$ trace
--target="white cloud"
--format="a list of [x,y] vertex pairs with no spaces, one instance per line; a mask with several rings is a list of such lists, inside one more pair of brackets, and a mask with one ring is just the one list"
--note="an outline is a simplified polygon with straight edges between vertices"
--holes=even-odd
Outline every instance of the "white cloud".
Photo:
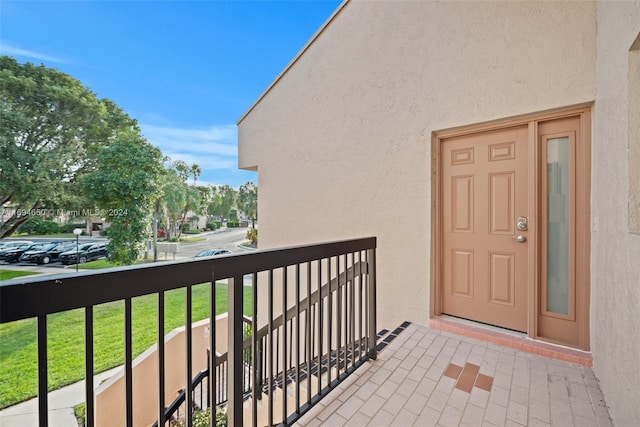
[[161,127],[152,125],[140,124],[143,133],[149,142],[159,147],[163,152],[198,153],[205,153],[223,156],[237,156],[237,131],[235,125],[228,125],[216,126],[206,129],[190,129]]
[[46,54],[30,50],[20,48],[3,43],[0,47],[0,54],[4,55],[25,57],[39,60],[60,63],[67,63],[64,59]]
[[[198,186],[216,186],[216,187],[228,184],[231,185],[228,183],[221,183],[216,181],[212,181],[198,180],[197,183]],[[238,185],[235,185],[236,189],[237,189]]]
[[140,124],[143,134],[149,143],[160,148],[164,155],[168,156],[173,160],[182,160],[189,164],[197,163],[203,170],[203,174],[208,169],[237,170],[237,129],[235,125],[226,125],[214,126],[204,129],[194,129],[162,127],[145,124]]
[[162,150],[164,154],[170,157],[172,161],[181,160],[188,164],[196,164],[204,170],[211,169],[233,169],[233,170],[237,169],[237,161],[232,158],[222,158],[217,156],[187,153],[167,153],[166,151]]

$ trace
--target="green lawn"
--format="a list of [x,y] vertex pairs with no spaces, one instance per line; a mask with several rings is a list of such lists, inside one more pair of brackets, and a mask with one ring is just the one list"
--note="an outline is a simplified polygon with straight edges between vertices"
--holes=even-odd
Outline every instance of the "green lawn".
[[[91,261],[86,263],[80,264],[79,263],[79,268],[84,269],[94,270],[95,269],[101,269],[115,267],[117,266],[106,259],[98,259],[100,260]],[[76,265],[71,263],[70,267],[74,267]]]
[[204,237],[181,237],[180,240],[181,243],[194,243],[204,241],[207,239]]
[[40,273],[27,271],[7,270],[0,270],[0,281],[4,280],[8,280],[13,278],[32,275],[38,274]]
[[[106,259],[101,259],[92,261],[78,265],[80,269],[90,270],[94,270],[108,268],[117,267],[119,266],[111,262]],[[154,261],[148,260],[139,260],[134,263],[136,264],[144,264],[151,263]],[[157,263],[164,262],[168,262],[172,260],[167,260],[161,259],[157,261]],[[71,264],[70,266],[75,268],[75,264]]]
[[[35,396],[37,389],[37,370],[36,319],[28,319],[0,325],[0,409]],[[52,390],[84,379],[84,310],[74,310],[48,316],[48,359],[49,389]],[[94,356],[95,374],[124,363],[124,303],[120,301],[94,307]],[[134,298],[132,305],[132,322],[134,358],[156,341],[157,329],[157,294]],[[185,289],[178,289],[165,293],[165,333],[184,324],[185,308]],[[208,317],[209,284],[195,285],[192,292],[193,310],[193,322]],[[227,285],[218,283],[217,287],[216,315],[227,311]],[[249,315],[251,308],[251,288],[244,288],[244,311]]]
[[76,239],[76,235],[72,233],[61,233],[41,235],[37,234],[30,235],[27,233],[15,233],[10,236],[16,238],[23,238],[26,240],[33,238],[56,239],[64,238],[67,239]]
[[[118,267],[118,265],[111,262],[108,259],[105,258],[80,264],[79,265],[79,269],[90,270],[104,269],[107,268]],[[145,260],[139,260],[134,263],[137,264],[144,264],[150,262]],[[71,264],[68,268],[74,267],[75,269],[75,264]]]

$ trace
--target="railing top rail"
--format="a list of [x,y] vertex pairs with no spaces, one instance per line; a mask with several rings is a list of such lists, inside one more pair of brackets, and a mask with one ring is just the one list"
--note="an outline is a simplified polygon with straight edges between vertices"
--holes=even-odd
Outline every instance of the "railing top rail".
[[346,253],[376,248],[376,237],[356,239],[318,244],[263,250],[208,259],[192,259],[181,261],[146,264],[107,269],[84,273],[25,277],[0,282],[0,323],[2,323],[100,304],[160,292],[211,281],[215,272],[215,280],[241,276],[253,273],[326,258]]

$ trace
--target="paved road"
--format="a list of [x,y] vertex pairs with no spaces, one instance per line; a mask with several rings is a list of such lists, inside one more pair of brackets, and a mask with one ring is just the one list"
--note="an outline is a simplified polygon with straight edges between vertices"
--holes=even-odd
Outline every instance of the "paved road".
[[238,228],[234,229],[224,229],[212,232],[206,232],[199,235],[201,237],[206,237],[205,241],[190,243],[184,243],[180,244],[180,248],[176,258],[186,258],[194,256],[199,252],[205,249],[219,248],[228,250],[234,253],[239,252],[243,252],[247,250],[238,246],[241,243],[247,240],[246,238],[247,228]]

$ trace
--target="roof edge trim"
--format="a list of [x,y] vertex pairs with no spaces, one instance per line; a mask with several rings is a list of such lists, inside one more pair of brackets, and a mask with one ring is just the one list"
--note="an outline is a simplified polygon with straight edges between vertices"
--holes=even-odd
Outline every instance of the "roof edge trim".
[[350,0],[344,0],[334,11],[329,17],[311,37],[301,49],[294,57],[275,78],[269,85],[242,115],[237,121],[235,125],[239,125],[252,111],[268,93],[281,79],[288,71],[309,48],[332,22]]

